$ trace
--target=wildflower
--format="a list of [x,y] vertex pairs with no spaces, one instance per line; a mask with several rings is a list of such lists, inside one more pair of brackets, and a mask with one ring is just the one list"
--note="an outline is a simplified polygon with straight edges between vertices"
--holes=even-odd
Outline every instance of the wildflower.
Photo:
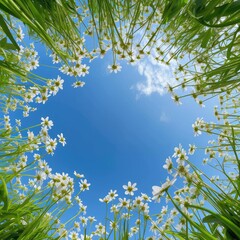
[[136,225],[140,225],[141,224],[141,220],[138,218],[135,222]]
[[81,180],[79,184],[80,186],[81,191],[89,190],[89,187],[91,184],[87,182],[87,179],[83,179],[85,180]]
[[45,172],[46,176],[50,177],[51,175],[52,168],[51,168],[48,166],[47,165],[44,169],[44,174]]
[[26,164],[28,157],[29,156],[23,155],[20,157],[20,161],[23,162],[25,162]]
[[6,124],[10,122],[10,117],[8,115],[4,115],[4,121]]
[[39,159],[39,156],[35,156],[37,157],[35,158],[39,160],[38,165],[39,168],[42,169],[40,168],[44,168],[48,167],[48,163],[44,160]]
[[108,196],[110,200],[114,200],[118,195],[116,190],[112,191],[114,190],[110,190],[110,193],[109,191]]
[[100,222],[99,224],[95,226],[96,230],[99,234],[104,234],[105,230],[105,228]]
[[17,119],[15,119],[16,124],[19,126],[21,126],[21,120]]
[[49,120],[49,117],[43,118],[42,116],[41,121],[42,121],[41,124],[42,126],[48,128],[46,129],[51,129],[53,125],[53,121]]
[[127,208],[129,206],[130,202],[129,198],[128,200],[125,198],[121,199],[123,198],[119,198],[119,203],[120,201],[119,205],[120,207],[124,207]]
[[189,147],[188,154],[193,155],[196,149],[196,146],[191,144],[189,144]]
[[177,170],[177,174],[180,176],[186,176],[189,171],[190,166],[188,165],[184,166],[184,164],[179,164]]
[[203,127],[205,123],[204,122],[202,118],[197,118],[197,119],[193,125],[192,123],[192,127],[194,131],[194,136],[197,136],[201,134],[202,133],[201,130]]
[[145,193],[141,193],[141,195],[142,199],[148,202],[151,202],[151,198],[146,194]]
[[19,26],[19,28],[17,30],[17,41],[21,42],[23,39],[25,35],[23,32],[22,28]]
[[117,205],[112,205],[110,209],[111,212],[114,213],[118,213],[119,211],[119,209]]
[[44,171],[37,171],[35,177],[37,182],[41,185],[42,185],[43,181],[46,180],[46,176],[47,177]]
[[171,97],[177,105],[181,105],[182,103],[180,100],[180,99],[181,98],[176,95],[174,93],[172,97]]
[[81,216],[80,217],[80,221],[83,227],[87,225],[88,219],[88,218]]
[[130,230],[130,234],[132,234],[133,235],[138,233],[139,229],[138,227],[134,226],[135,227],[131,227]]
[[149,212],[149,207],[148,203],[141,203],[140,205],[140,209],[143,213],[144,211],[144,214],[148,214]]
[[118,227],[117,222],[113,221],[111,221],[110,224],[110,228],[116,230]]
[[118,64],[114,64],[112,65],[108,65],[108,68],[111,73],[113,72],[116,73],[120,71],[121,71],[122,67],[122,66]]
[[69,238],[72,240],[80,240],[78,233],[75,231],[71,231],[69,235]]
[[173,164],[171,158],[172,157],[168,157],[165,162],[167,164],[162,165],[164,166],[162,167],[168,171],[168,173],[172,173]]
[[33,141],[35,137],[33,132],[28,130],[27,135],[28,133],[28,140],[29,142]]
[[83,77],[89,73],[89,71],[88,71],[90,67],[85,64],[84,64],[80,66],[82,67],[80,69],[81,73],[82,78]]
[[62,90],[63,88],[63,86],[64,80],[60,78],[62,77],[58,76],[57,79],[54,79],[54,84],[57,88]]
[[83,203],[79,204],[79,208],[80,210],[83,214],[84,216],[86,213],[87,206],[82,204]]
[[32,59],[30,62],[29,67],[28,65],[28,70],[30,70],[37,69],[39,66],[39,60],[37,59]]
[[163,206],[161,210],[161,214],[165,215],[166,214],[168,210],[168,206]]
[[134,202],[134,206],[140,206],[143,200],[143,198],[139,196],[135,198]]
[[85,85],[85,82],[79,81],[79,80],[75,82],[71,85],[75,88],[82,87]]
[[53,149],[51,150],[55,150],[57,145],[57,141],[55,137],[55,139],[48,138],[48,140],[46,142],[46,147],[48,150]]
[[180,144],[179,143],[179,147],[175,147],[174,150],[174,154],[171,156],[175,158],[181,153],[182,148],[182,145]]
[[130,219],[132,215],[128,213],[123,213],[121,216],[122,219]]
[[167,177],[166,182],[161,185],[161,187],[157,186],[153,186],[152,188],[153,192],[152,190],[153,197],[152,199],[157,201],[160,202],[160,198],[164,193],[166,191],[174,184],[176,180],[176,176],[175,175],[174,179],[170,180],[169,177]]
[[100,197],[99,201],[102,202],[109,203],[110,202],[110,198],[107,196],[105,196],[102,200]]
[[82,200],[78,197],[80,196],[76,196],[75,199],[78,204],[82,204]]
[[78,178],[84,178],[84,174],[80,174],[75,171],[74,170],[74,175]]
[[178,164],[182,164],[184,161],[188,160],[188,157],[185,150],[183,149],[181,149],[181,151],[178,155],[178,157],[176,161]]
[[63,135],[62,133],[57,135],[59,141],[62,145],[63,146],[67,145],[66,144],[66,140]]
[[208,158],[204,158],[202,161],[202,162],[204,165],[207,164],[208,160]]
[[90,223],[92,223],[96,221],[95,217],[93,216],[88,216],[88,219]]
[[80,223],[75,221],[74,223],[74,227],[78,233],[80,230]]
[[133,196],[134,195],[134,191],[136,191],[137,190],[136,185],[136,183],[134,183],[132,184],[129,180],[128,185],[123,185],[123,187],[126,191],[125,192],[126,195],[130,195]]
[[56,53],[53,53],[48,56],[52,57],[52,60],[53,64],[59,63],[60,62],[60,58],[58,57]]
[[174,208],[173,208],[170,213],[171,218],[172,217],[176,216],[179,212]]
[[46,127],[42,127],[39,134],[41,138],[41,141],[45,143],[46,143],[49,137],[48,132],[48,128]]

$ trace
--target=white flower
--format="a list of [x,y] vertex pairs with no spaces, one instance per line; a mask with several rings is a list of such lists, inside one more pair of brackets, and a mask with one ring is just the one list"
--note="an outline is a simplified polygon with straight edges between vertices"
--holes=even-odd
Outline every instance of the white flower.
[[82,77],[83,77],[89,73],[89,71],[88,71],[90,67],[85,64],[83,64],[82,66],[81,64],[80,72]]
[[80,216],[80,221],[83,227],[87,225],[88,220],[89,219],[83,216]]
[[75,171],[74,170],[74,175],[78,178],[84,178],[84,174],[80,174]]
[[118,195],[116,190],[112,191],[114,190],[110,190],[108,194],[108,196],[110,200],[114,200]]
[[94,227],[96,227],[96,232],[98,232],[100,234],[104,234],[105,231],[105,227],[100,223]]
[[105,196],[102,200],[102,198],[99,199],[100,202],[109,203],[110,201],[110,200],[109,196]]
[[74,227],[78,233],[80,230],[80,223],[75,221],[74,223]]
[[21,120],[17,119],[15,119],[16,124],[19,126],[21,126]]
[[196,149],[196,146],[191,144],[189,144],[189,148],[188,153],[189,155],[193,155]]
[[161,185],[161,187],[159,186],[153,186],[152,188],[153,192],[152,190],[153,197],[152,199],[160,202],[160,198],[168,188],[174,184],[176,180],[176,176],[171,180],[170,181],[169,177],[167,177],[166,182]]
[[171,98],[172,98],[177,105],[181,105],[183,103],[180,101],[180,97],[176,96],[178,95],[173,94]]
[[110,72],[112,72],[116,73],[120,71],[121,71],[122,66],[118,64],[114,64],[112,65],[108,65],[108,68]]
[[141,193],[141,197],[144,201],[151,202],[151,198],[146,194],[145,193]]
[[118,213],[119,209],[118,205],[112,205],[112,207],[110,209],[112,213]]
[[57,88],[62,90],[63,88],[63,86],[64,80],[60,78],[62,77],[58,76],[57,79],[54,79],[54,84]]
[[19,26],[18,30],[17,31],[17,41],[21,42],[23,39],[25,35],[23,32],[21,27]]
[[49,120],[49,117],[43,118],[42,116],[41,121],[42,121],[41,124],[42,126],[48,128],[46,129],[51,129],[53,125],[53,121]]
[[82,87],[85,85],[85,82],[79,81],[79,80],[75,82],[71,85],[75,88]]
[[55,137],[55,139],[48,138],[46,142],[46,148],[51,148],[49,149],[55,150],[57,145],[57,141]]
[[72,240],[80,240],[78,233],[75,231],[71,231],[69,235],[69,238]]
[[119,205],[120,207],[124,207],[127,208],[129,206],[130,202],[129,198],[128,200],[125,198],[121,199],[123,198],[119,198],[119,203],[120,201]]
[[92,223],[96,221],[96,218],[93,216],[88,216],[88,219],[90,223]]
[[45,179],[46,181],[47,176],[44,171],[37,171],[35,177],[37,182],[41,184],[40,185],[42,184]]
[[173,164],[172,161],[171,157],[168,157],[165,162],[167,164],[163,165],[163,168],[167,170],[169,172],[167,173],[172,173]]
[[127,190],[125,192],[126,195],[130,195],[133,196],[134,195],[134,191],[138,190],[136,187],[137,184],[135,183],[132,184],[129,180],[128,185],[123,185],[123,189]]
[[179,147],[175,147],[174,150],[174,154],[171,156],[175,158],[181,153],[182,148],[182,145],[180,144],[179,143]]
[[140,206],[143,200],[144,199],[140,196],[139,196],[135,198],[134,202],[134,206]]
[[145,215],[149,213],[149,207],[148,203],[141,203],[140,205],[140,209]]
[[87,179],[83,179],[85,180],[81,180],[79,184],[80,186],[81,191],[89,190],[89,187],[91,184],[87,182]]
[[110,224],[110,228],[115,230],[119,227],[118,226],[117,222],[113,221],[111,221]]
[[192,123],[192,127],[194,131],[194,136],[197,136],[201,134],[202,133],[201,130],[204,126],[205,124],[203,119],[201,118],[197,118],[197,119],[193,125]]
[[28,69],[30,70],[37,69],[39,66],[39,60],[37,59],[32,59],[29,64]]
[[60,139],[58,139],[60,143],[64,146],[66,145],[66,140],[63,135],[62,133],[60,134],[59,134],[56,136]]
[[183,149],[181,149],[180,154],[179,152],[178,157],[176,161],[178,164],[183,164],[184,161],[188,160],[188,157],[186,151]]

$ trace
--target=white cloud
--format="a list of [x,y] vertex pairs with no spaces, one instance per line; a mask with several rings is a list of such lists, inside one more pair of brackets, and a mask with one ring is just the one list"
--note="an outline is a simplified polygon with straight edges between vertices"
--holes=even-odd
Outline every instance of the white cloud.
[[160,116],[160,121],[162,122],[166,122],[164,123],[169,122],[169,119],[165,112],[162,112]]
[[153,56],[148,56],[138,62],[135,66],[138,70],[139,74],[145,77],[145,81],[140,82],[135,85],[135,87],[141,94],[150,95],[153,93],[157,93],[161,95],[162,95],[166,92],[166,88],[168,83],[171,85],[175,85],[176,81],[174,77],[173,72],[176,67],[177,63],[173,61],[168,65],[166,65],[160,62],[155,60]]

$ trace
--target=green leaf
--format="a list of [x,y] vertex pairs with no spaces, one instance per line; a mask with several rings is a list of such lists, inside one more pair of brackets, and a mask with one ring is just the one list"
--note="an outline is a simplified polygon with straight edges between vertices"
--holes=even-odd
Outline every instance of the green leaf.
[[0,178],[2,182],[2,184],[0,186],[0,203],[1,201],[5,204],[4,205],[2,209],[4,210],[8,210],[9,204],[8,198],[8,194],[7,187],[5,181],[1,175]]
[[211,29],[207,29],[209,30],[205,32],[207,33],[204,33],[204,36],[202,40],[201,46],[202,48],[206,48],[209,41],[212,35],[211,34]]
[[229,219],[219,214],[212,214],[203,218],[203,222],[208,223],[217,223],[222,226],[226,228],[227,231],[230,231],[237,235],[236,236],[240,238],[240,228]]
[[9,29],[8,28],[7,24],[6,24],[4,19],[2,15],[0,15],[0,25],[2,28],[4,32],[11,41],[15,47],[15,49],[20,50],[20,49],[17,43],[11,33]]
[[0,40],[0,48],[7,50],[15,50],[16,49],[15,45],[8,43],[7,42],[7,38],[6,37]]
[[209,215],[205,217],[204,217],[202,221],[205,223],[217,223],[221,225],[223,223],[221,221],[214,216],[213,215]]
[[177,0],[169,0],[167,4],[166,4],[162,15],[163,23],[169,22],[171,19],[177,16],[182,8],[182,7],[186,5],[186,2],[181,0],[175,1]]

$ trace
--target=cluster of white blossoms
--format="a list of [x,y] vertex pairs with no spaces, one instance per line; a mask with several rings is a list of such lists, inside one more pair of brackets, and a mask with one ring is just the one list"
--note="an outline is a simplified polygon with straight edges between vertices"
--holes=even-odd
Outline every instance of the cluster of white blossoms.
[[20,44],[20,49],[17,56],[19,60],[20,66],[23,70],[26,70],[26,73],[33,70],[37,69],[39,66],[39,58],[38,53],[35,49],[34,43],[31,43],[29,47],[25,47],[21,45]]
[[131,198],[122,197],[117,199],[118,195],[117,190],[110,190],[105,197],[99,199],[99,201],[106,204],[106,208],[107,212],[105,226],[107,226],[108,224],[109,232],[104,233],[110,238],[112,231],[120,231],[122,227],[122,221],[131,221],[131,219],[136,219],[134,226],[131,227],[127,233],[129,238],[133,237],[138,235],[136,234],[142,235],[146,229],[145,230],[146,226],[140,229],[140,224],[141,226],[144,222],[147,226],[147,222],[150,222],[150,217],[149,213],[150,209],[149,203],[153,200],[147,194],[143,193],[139,196],[133,197],[136,191],[138,190],[136,186],[138,184],[128,181],[127,185],[123,185],[124,194]]
[[[18,109],[22,109],[24,117],[29,117],[29,112],[37,110],[36,108],[30,105],[33,103],[46,103],[50,96],[57,95],[58,91],[63,89],[64,80],[59,76],[55,79],[46,79],[42,77],[35,75],[32,71],[38,69],[40,65],[38,52],[36,51],[34,43],[30,43],[30,45],[28,46],[19,45],[20,50],[15,52],[15,57],[17,60],[15,64],[14,63],[14,67],[9,69],[14,72],[14,68],[17,68],[20,76],[15,77],[13,73],[7,81],[4,90],[1,95],[2,101],[6,103],[2,107],[4,112],[8,114],[9,110],[14,111]],[[17,31],[18,39],[19,42],[23,41],[24,36],[23,31],[20,26]],[[11,96],[6,94],[11,91]],[[8,84],[10,80],[11,84]]]

